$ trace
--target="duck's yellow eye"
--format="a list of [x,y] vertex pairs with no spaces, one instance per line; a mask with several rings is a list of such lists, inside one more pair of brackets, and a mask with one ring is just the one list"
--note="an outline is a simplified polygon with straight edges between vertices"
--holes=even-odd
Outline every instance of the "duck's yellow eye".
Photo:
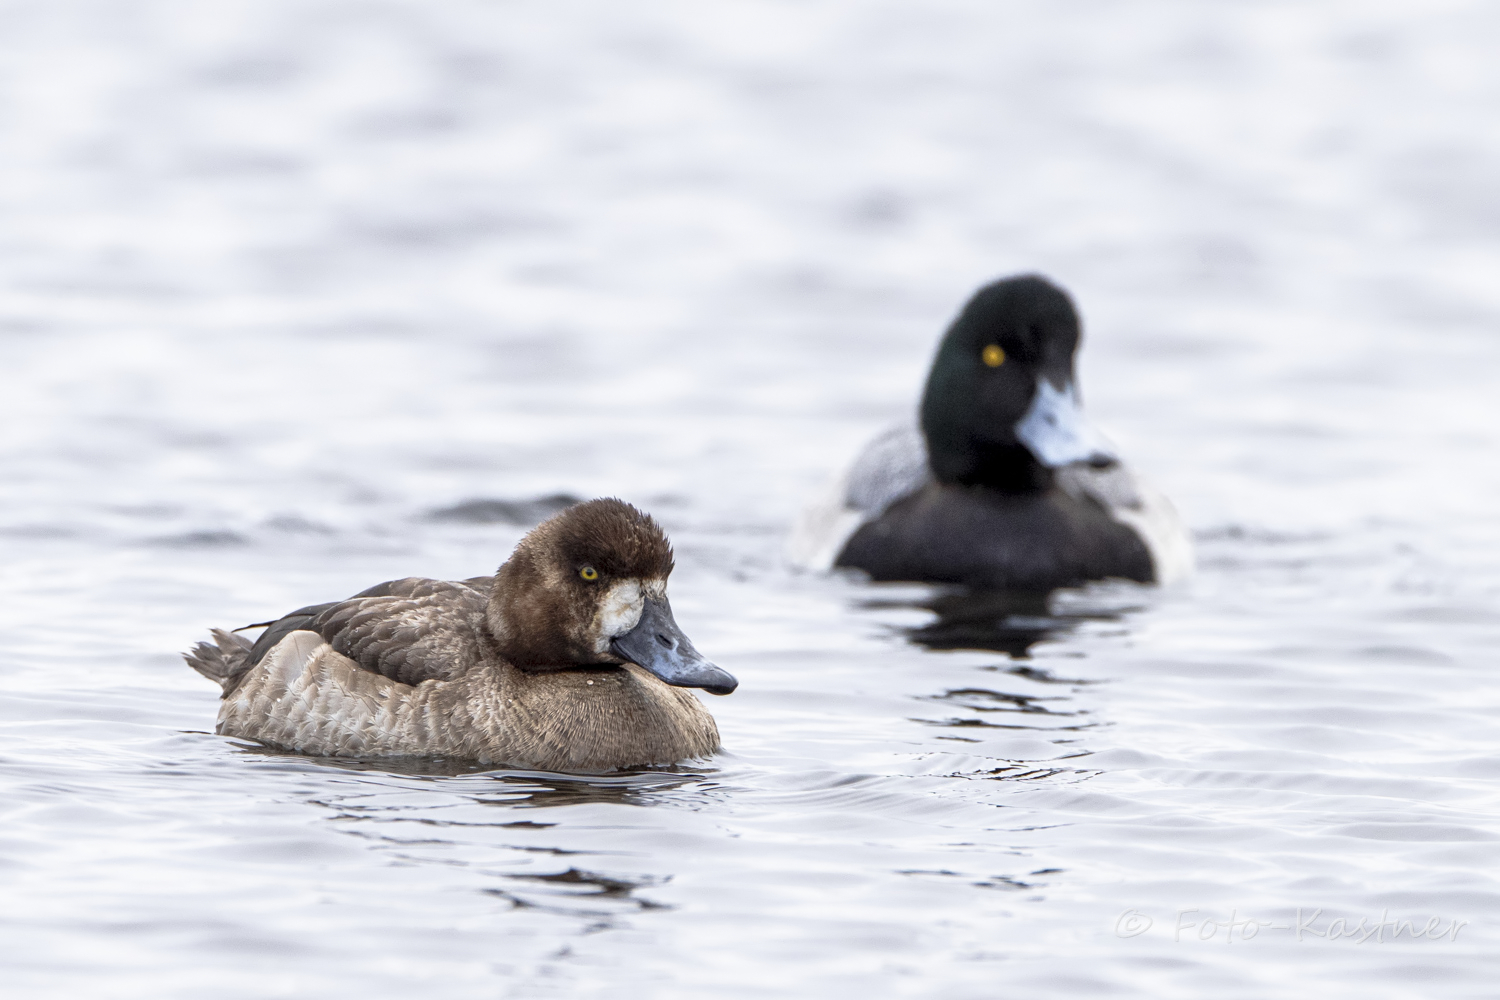
[[1006,361],[1006,355],[1003,349],[997,344],[991,344],[984,347],[981,354],[982,359],[985,365],[992,368],[1001,366]]
[[593,581],[597,579],[599,575],[597,570],[591,566],[585,566],[579,572],[581,578],[587,581]]

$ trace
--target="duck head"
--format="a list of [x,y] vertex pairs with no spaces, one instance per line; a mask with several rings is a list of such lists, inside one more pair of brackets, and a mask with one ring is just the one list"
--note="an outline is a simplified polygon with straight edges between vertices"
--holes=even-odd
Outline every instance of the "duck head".
[[586,666],[636,664],[670,685],[701,688],[715,694],[729,694],[738,686],[735,678],[700,655],[674,620],[665,590],[673,566],[673,552],[664,534],[650,516],[615,498],[591,500],[563,511],[530,531],[497,573],[485,620],[500,652],[511,664],[532,674]]
[[1078,315],[1067,293],[1040,276],[1028,275],[999,280],[976,291],[945,334],[933,363],[921,405],[921,420],[933,473],[940,482],[990,486],[1011,492],[1042,488],[1051,483],[1050,470],[1079,461],[1108,466],[1116,460],[1110,449],[1082,415],[1075,383],[1074,357],[1081,337]]

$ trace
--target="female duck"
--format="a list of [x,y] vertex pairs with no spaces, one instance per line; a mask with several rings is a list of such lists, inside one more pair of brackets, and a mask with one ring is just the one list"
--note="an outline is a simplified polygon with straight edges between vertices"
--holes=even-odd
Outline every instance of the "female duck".
[[877,580],[948,582],[993,589],[1041,591],[1112,577],[1160,584],[1190,572],[1192,557],[1186,533],[1170,504],[1131,473],[1083,418],[1075,386],[1074,359],[1080,337],[1078,316],[1067,293],[1039,276],[1020,276],[991,283],[973,296],[946,333],[932,365],[920,407],[920,427],[897,427],[874,440],[836,485],[830,498],[804,515],[791,540],[792,562],[807,568],[855,567]]
[[531,530],[497,574],[453,583],[412,577],[377,585],[345,601],[301,608],[272,623],[254,644],[222,630],[212,630],[217,644],[201,643],[185,657],[190,665],[225,688],[216,731],[307,754],[338,756],[430,755],[546,770],[592,771],[671,762],[713,754],[720,746],[715,722],[686,687],[728,695],[738,682],[700,655],[674,621],[665,590],[674,561],[669,543],[653,519],[618,499],[599,499],[572,507]]

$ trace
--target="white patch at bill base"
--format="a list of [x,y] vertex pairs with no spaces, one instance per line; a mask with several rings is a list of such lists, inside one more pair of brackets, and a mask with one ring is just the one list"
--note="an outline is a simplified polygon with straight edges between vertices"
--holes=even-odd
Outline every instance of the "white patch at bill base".
[[595,652],[602,654],[607,652],[611,640],[627,633],[639,623],[643,610],[645,597],[641,580],[632,578],[618,581],[610,585],[600,601],[595,616]]

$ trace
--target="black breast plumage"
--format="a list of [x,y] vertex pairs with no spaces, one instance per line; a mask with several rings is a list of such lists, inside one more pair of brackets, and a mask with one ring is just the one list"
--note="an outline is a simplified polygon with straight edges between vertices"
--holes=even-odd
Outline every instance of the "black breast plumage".
[[1154,578],[1151,555],[1135,531],[1113,519],[1101,506],[1073,497],[1056,488],[1041,492],[1013,493],[931,482],[858,529],[840,552],[836,565],[862,568],[875,580],[924,580],[1006,590],[1049,590],[1113,576],[1148,583]]

